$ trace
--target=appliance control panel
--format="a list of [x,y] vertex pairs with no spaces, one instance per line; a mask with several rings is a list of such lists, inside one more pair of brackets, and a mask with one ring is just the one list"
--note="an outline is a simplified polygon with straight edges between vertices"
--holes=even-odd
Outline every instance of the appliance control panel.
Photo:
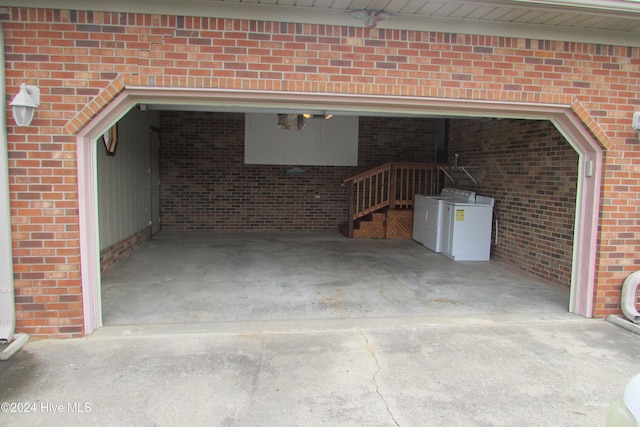
[[476,193],[472,191],[454,188],[446,187],[441,191],[441,196],[453,199],[455,201],[463,203],[475,203],[476,199]]

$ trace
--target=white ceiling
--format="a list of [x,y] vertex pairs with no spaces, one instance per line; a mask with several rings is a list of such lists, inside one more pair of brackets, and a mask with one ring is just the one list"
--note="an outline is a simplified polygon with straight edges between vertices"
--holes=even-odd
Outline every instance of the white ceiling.
[[488,22],[526,24],[583,29],[638,32],[640,28],[640,1],[617,0],[594,2],[561,1],[457,0],[436,1],[426,0],[200,0],[212,4],[232,4],[285,6],[315,10],[351,11],[360,10],[376,10],[400,16],[449,18]]
[[44,7],[80,10],[137,12],[191,16],[241,18],[285,22],[327,24],[363,27],[363,22],[351,17],[349,13],[357,10],[380,11],[394,15],[393,19],[384,20],[378,24],[378,28],[421,30],[471,34],[521,37],[546,40],[580,41],[628,46],[640,46],[640,0],[442,0],[438,1],[426,0],[134,0],[87,1],[83,0],[0,0],[0,5]]

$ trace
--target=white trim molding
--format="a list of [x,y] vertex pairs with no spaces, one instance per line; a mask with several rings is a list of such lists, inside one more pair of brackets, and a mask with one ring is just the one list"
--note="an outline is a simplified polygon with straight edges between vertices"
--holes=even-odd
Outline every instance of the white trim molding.
[[200,106],[224,108],[271,109],[329,110],[333,112],[349,114],[379,114],[438,117],[486,117],[549,120],[555,125],[579,155],[580,163],[578,181],[570,304],[569,311],[588,317],[593,315],[595,271],[603,148],[590,134],[569,105],[549,105],[541,104],[379,96],[330,95],[281,92],[269,92],[134,87],[127,87],[93,120],[77,134],[79,160],[78,165],[81,242],[82,283],[85,321],[85,333],[89,334],[102,325],[100,290],[100,273],[97,195],[96,147],[98,138],[137,104]]

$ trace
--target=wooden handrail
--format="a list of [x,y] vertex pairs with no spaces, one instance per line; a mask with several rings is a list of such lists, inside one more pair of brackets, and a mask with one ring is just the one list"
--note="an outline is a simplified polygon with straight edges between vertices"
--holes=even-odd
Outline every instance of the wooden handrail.
[[342,179],[342,182],[345,183],[352,181],[359,178],[368,176],[380,170],[388,168],[392,165],[393,162],[388,162],[390,163],[387,163],[359,173],[353,176],[346,178]]
[[354,221],[366,215],[387,207],[392,208],[413,208],[415,194],[436,194],[441,188],[439,169],[444,164],[419,162],[389,162],[349,177],[331,182],[307,194],[310,195],[319,194],[321,190],[342,182],[347,187],[349,208],[348,213],[349,236],[353,236]]
[[316,194],[325,189],[337,184],[341,183],[345,183],[363,176],[367,176],[379,169],[383,169],[387,167],[393,163],[391,162],[378,166],[372,169],[369,169],[365,171],[361,172],[356,175],[346,178],[342,179],[342,178],[331,182],[316,189],[307,193],[308,196]]
[[407,162],[390,162],[341,180],[348,186],[349,194],[349,233],[352,238],[353,221],[366,215],[386,207],[395,208],[412,208],[415,194],[436,194],[440,189],[440,175],[437,169],[443,164],[431,163]]
[[[346,183],[357,179],[362,177],[366,177],[376,173],[378,171],[387,169],[391,166],[400,167],[414,167],[422,165],[430,165],[433,163],[413,162],[389,162],[387,163],[368,170],[361,172],[356,175],[345,178],[338,179],[322,186],[314,190],[307,193],[308,196],[316,194],[325,189],[340,183]],[[437,165],[444,166],[439,164]]]

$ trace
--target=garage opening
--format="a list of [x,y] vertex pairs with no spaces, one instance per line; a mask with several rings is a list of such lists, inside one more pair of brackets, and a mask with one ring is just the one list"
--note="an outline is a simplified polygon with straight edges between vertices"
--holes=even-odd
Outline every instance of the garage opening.
[[[477,110],[466,118],[463,110],[439,116],[426,108],[419,114],[395,111],[386,104],[388,111],[344,111],[359,120],[358,165],[350,166],[246,165],[243,158],[245,113],[218,107],[219,111],[123,110],[119,114],[117,156],[97,155],[97,196],[111,200],[117,178],[142,185],[125,185],[123,192],[140,190],[143,196],[130,195],[130,202],[145,205],[134,208],[101,203],[99,216],[113,219],[99,222],[103,270],[122,261],[111,255],[125,252],[117,245],[133,246],[154,236],[153,240],[103,277],[105,320],[112,323],[246,320],[280,320],[308,316],[353,316],[438,315],[446,308],[476,313],[519,312],[534,313],[541,310],[576,311],[574,285],[576,274],[589,275],[576,269],[574,228],[585,216],[580,181],[585,159],[567,142],[566,135],[591,142],[581,128],[567,129],[572,120],[559,120],[547,110],[538,117],[520,117],[512,110],[485,117]],[[473,190],[496,199],[492,255],[495,261],[483,265],[445,260],[413,241],[356,241],[343,238],[335,230],[348,213],[341,179],[370,166],[389,161],[435,161],[445,153],[447,163],[457,154],[458,161],[469,166],[474,178],[448,176],[446,184]],[[136,136],[138,155],[148,165],[126,166],[141,175],[127,177],[117,170],[101,176],[100,162],[126,156],[128,133],[139,124],[145,135]],[[119,234],[107,228],[131,226],[117,221],[134,220],[128,213],[140,210],[140,229],[110,243],[117,250],[105,251],[105,237]],[[150,282],[145,286],[119,288],[123,279],[135,277],[134,282]],[[448,123],[448,136],[443,146],[439,131],[444,120]],[[152,271],[154,266],[171,265],[171,275]],[[105,115],[101,130],[115,121]],[[407,305],[407,301],[421,302],[413,307]],[[132,98],[130,104],[142,104]]]

